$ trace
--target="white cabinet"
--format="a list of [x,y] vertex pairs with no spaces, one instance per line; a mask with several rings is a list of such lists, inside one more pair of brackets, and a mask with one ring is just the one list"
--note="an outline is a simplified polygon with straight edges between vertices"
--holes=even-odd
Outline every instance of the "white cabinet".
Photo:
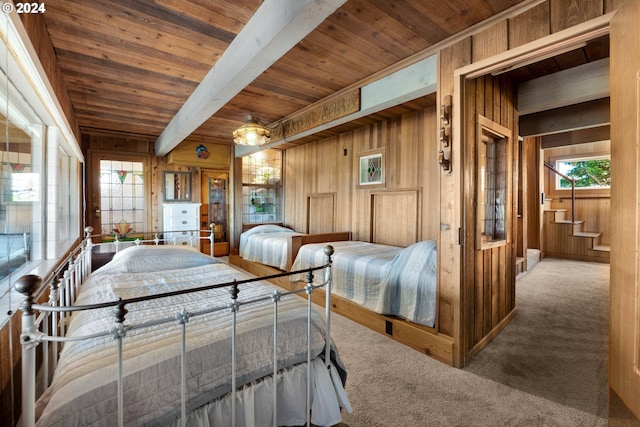
[[163,224],[164,238],[169,240],[171,244],[175,241],[176,244],[189,245],[199,248],[200,244],[198,231],[200,228],[199,222],[200,216],[200,204],[196,203],[165,203],[163,206]]

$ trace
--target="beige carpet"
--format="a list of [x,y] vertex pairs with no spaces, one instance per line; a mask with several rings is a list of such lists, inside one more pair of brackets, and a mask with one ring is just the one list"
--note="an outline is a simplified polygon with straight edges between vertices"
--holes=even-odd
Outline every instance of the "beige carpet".
[[345,414],[342,426],[598,426],[607,426],[607,338],[609,265],[553,259],[545,259],[517,281],[517,315],[502,333],[497,337],[463,369],[451,368],[340,316],[334,316],[332,334],[348,370],[347,391],[353,407],[353,414]]

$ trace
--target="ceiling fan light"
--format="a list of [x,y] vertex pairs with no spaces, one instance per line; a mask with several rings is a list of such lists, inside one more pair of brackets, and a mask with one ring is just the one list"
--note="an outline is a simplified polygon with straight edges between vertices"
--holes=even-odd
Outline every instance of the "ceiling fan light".
[[252,115],[248,115],[245,124],[233,131],[234,144],[257,146],[265,144],[270,141],[270,130],[253,119]]

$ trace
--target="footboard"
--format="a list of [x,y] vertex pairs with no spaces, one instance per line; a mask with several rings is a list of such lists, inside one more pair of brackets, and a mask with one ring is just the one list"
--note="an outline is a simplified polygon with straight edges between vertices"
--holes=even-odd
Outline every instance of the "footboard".
[[351,232],[331,232],[333,233],[308,234],[297,236],[292,236],[288,249],[287,266],[286,270],[290,271],[300,249],[303,245],[313,243],[321,243],[337,241],[347,241],[351,240]]
[[[108,236],[113,239],[112,241],[97,243],[92,243],[93,246],[113,246],[114,252],[118,252],[127,245],[139,245],[150,244],[154,245],[167,244],[175,245],[179,244],[178,232],[174,231],[157,231],[152,234],[152,238],[145,239],[143,234],[134,239],[128,239],[117,234]],[[194,246],[194,243],[204,240],[208,241],[210,245],[210,256],[214,257],[214,233],[215,223],[209,223],[209,230],[183,230],[179,232],[183,241],[186,238],[190,246]],[[91,238],[103,237],[106,235],[90,235],[90,232],[87,236],[90,242]],[[88,227],[92,232],[92,227]]]
[[[173,324],[180,332],[175,356],[167,360],[176,360],[175,372],[179,372],[179,408],[177,417],[184,426],[193,406],[194,392],[189,388],[193,367],[186,366],[197,354],[186,335],[195,336],[204,321],[208,328],[212,317],[220,315],[229,316],[231,364],[230,392],[223,397],[230,400],[230,423],[235,427],[237,415],[236,405],[242,405],[242,399],[238,397],[244,383],[244,370],[239,375],[238,364],[244,369],[244,359],[238,357],[248,340],[238,333],[238,323],[244,329],[238,319],[238,313],[264,311],[272,313],[273,356],[271,364],[273,423],[278,425],[278,377],[284,369],[282,351],[285,330],[280,330],[283,321],[288,322],[291,317],[291,311],[282,312],[283,304],[301,304],[300,298],[290,296],[302,292],[307,293],[306,306],[306,358],[299,361],[306,364],[306,423],[317,422],[312,419],[312,386],[317,382],[312,373],[312,348],[317,352],[319,331],[311,326],[319,321],[312,314],[312,294],[316,288],[324,287],[330,289],[326,294],[326,307],[331,307],[331,257],[334,249],[326,247],[327,264],[294,272],[207,285],[137,297],[107,301],[96,304],[72,304],[86,277],[86,273],[78,274],[67,302],[54,279],[45,284],[39,276],[27,275],[19,279],[15,287],[25,297],[21,306],[23,327],[21,342],[23,347],[22,360],[22,426],[33,426],[36,422],[36,399],[39,394],[38,389],[44,389],[44,397],[54,388],[49,382],[50,370],[55,369],[58,358],[58,345],[70,346],[86,340],[104,341],[115,347],[114,364],[99,368],[117,373],[115,383],[118,392],[111,400],[117,401],[117,419],[120,426],[125,424],[125,407],[130,401],[127,397],[131,382],[127,376],[131,368],[123,350],[124,342],[128,349],[134,341],[129,336],[139,336],[155,329],[166,330]],[[258,295],[250,287],[257,282],[305,272],[308,286],[296,291],[274,290],[267,294]],[[68,320],[94,312],[107,314],[108,321],[95,330],[78,332],[77,321],[73,336],[65,336]],[[323,328],[323,347],[321,352],[326,370],[334,381],[339,377],[332,360],[330,333],[330,310],[326,308]],[[220,300],[214,305],[195,306],[187,300],[182,306],[174,301],[184,301],[190,294],[197,303],[202,299],[203,292],[216,292],[221,289],[227,290],[225,300]],[[48,304],[34,304],[34,293],[44,285],[49,285],[51,297]],[[324,284],[313,284],[313,273],[324,271]],[[153,306],[154,318],[142,317],[137,313],[149,309],[145,304]],[[37,369],[36,360],[43,360],[39,377],[44,383],[36,387]],[[87,398],[98,402],[109,401],[109,395]],[[243,319],[252,323],[254,329],[256,320],[247,314]],[[167,301],[168,311],[163,311],[160,301]],[[350,409],[348,402],[341,401],[341,406]],[[98,314],[87,315],[87,319],[94,320]],[[35,356],[39,349],[42,353],[40,357]],[[279,315],[286,319],[280,322]]]

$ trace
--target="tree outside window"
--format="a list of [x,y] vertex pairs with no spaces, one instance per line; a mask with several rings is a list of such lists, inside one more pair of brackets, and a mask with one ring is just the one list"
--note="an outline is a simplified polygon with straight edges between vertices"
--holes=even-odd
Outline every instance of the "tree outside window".
[[[610,188],[611,184],[611,172],[610,157],[591,158],[573,159],[558,160],[556,163],[557,170],[567,176],[574,179],[576,189],[599,189]],[[556,184],[556,189],[571,189],[571,183],[564,178],[558,177]]]

